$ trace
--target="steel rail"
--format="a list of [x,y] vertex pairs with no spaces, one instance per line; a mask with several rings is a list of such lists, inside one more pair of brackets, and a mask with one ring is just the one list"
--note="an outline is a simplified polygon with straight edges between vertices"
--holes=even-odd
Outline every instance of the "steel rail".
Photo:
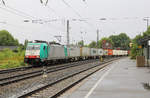
[[13,72],[26,70],[32,68],[32,66],[27,66],[25,67],[21,67],[8,69],[4,70],[0,70],[0,74],[3,74]]
[[[16,82],[30,78],[32,78],[38,76],[43,75],[44,71],[43,73],[43,69],[42,69],[38,71],[35,71],[23,74],[16,75],[8,77],[2,78],[0,80],[0,86],[4,86],[9,84],[12,83]],[[51,68],[51,66],[49,69],[48,67],[46,73],[49,73],[61,70],[73,67],[78,66],[82,64],[93,63],[91,62],[99,61],[97,60],[88,60],[84,61],[76,62],[73,63],[65,64],[62,66],[59,65],[57,68],[56,66]]]
[[[89,70],[96,67],[110,62],[116,60],[120,58],[116,58],[114,59],[113,59],[106,61],[102,63],[97,64],[86,69],[84,69],[78,72],[71,74],[67,76],[62,77],[51,83],[47,83],[40,86],[42,87],[38,87],[31,90],[31,89],[27,91],[23,92],[22,93],[22,94],[17,95],[14,97],[23,98],[29,96],[30,96],[35,93],[48,87],[58,83],[64,80],[72,77],[81,73]],[[56,95],[52,96],[52,98],[56,98],[58,96],[63,92],[69,88],[70,87],[76,84],[72,84],[71,86],[64,88],[64,90],[60,92],[59,91]],[[96,71],[92,73],[91,73],[83,78],[83,79],[81,79],[74,83],[77,83],[84,79],[89,76],[96,72]]]

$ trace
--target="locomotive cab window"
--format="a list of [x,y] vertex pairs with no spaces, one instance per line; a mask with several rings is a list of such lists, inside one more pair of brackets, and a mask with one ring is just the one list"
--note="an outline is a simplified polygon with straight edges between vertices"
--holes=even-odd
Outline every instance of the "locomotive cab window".
[[40,45],[28,45],[27,48],[27,50],[40,50]]
[[43,48],[45,51],[45,46]]

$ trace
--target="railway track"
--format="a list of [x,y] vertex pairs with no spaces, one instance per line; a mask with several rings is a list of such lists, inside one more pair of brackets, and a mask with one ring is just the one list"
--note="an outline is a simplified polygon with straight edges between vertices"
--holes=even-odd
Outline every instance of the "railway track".
[[91,60],[87,61],[82,61],[70,63],[60,65],[48,67],[41,68],[40,70],[32,71],[33,72],[28,72],[20,74],[20,73],[16,75],[6,77],[0,78],[0,86],[4,86],[9,84],[23,80],[31,78],[38,76],[43,75],[43,73],[49,73],[65,69],[72,67],[78,66],[82,64],[93,63],[91,62],[99,61],[97,60]]
[[22,67],[9,69],[5,70],[0,70],[0,75],[3,74],[14,72],[26,70],[32,68],[32,66],[25,66],[27,67]]
[[[73,77],[77,75],[87,71],[91,69],[93,69],[101,65],[112,62],[113,61],[118,59],[117,57],[116,59],[112,59],[104,62],[103,63],[99,63],[89,67],[85,67],[85,69],[81,69],[80,67],[80,70],[75,70],[71,73],[69,73],[69,74],[62,77],[57,78],[56,80],[51,82],[45,83],[37,87],[23,92],[17,95],[14,96],[17,97],[22,98],[26,97],[28,98],[32,97],[30,98],[37,97],[39,94],[39,97],[42,93],[42,89],[43,90],[47,89],[46,90],[50,87],[51,89],[51,86],[56,85],[56,84],[65,80]],[[101,68],[96,69],[93,71],[92,71],[86,75],[82,75],[84,76],[71,84],[69,86],[65,87],[56,93],[52,93],[48,98],[55,98],[57,97],[68,89],[75,85],[84,79],[96,72],[101,69],[105,67],[106,65],[104,66],[99,67]]]

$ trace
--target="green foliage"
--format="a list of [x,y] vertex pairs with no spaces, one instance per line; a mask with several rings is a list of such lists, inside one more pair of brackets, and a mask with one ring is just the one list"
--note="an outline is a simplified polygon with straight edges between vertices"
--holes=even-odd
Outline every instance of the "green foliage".
[[80,41],[76,44],[79,46],[84,46],[84,41],[82,41],[84,40]]
[[84,45],[84,47],[88,47],[88,45]]
[[140,45],[139,40],[144,37],[140,35],[137,35],[132,41],[133,45],[134,44]]
[[150,36],[150,26],[149,26],[147,31],[145,32],[143,32],[143,37],[148,36]]
[[131,54],[130,52],[131,59],[136,59],[136,55],[137,56],[141,55],[141,51],[143,51],[137,47],[141,44],[139,44],[139,39],[143,37],[141,35],[137,35],[132,41],[133,45],[131,48]]
[[131,55],[130,53],[131,59],[135,59],[137,57],[135,56],[139,56],[142,55],[142,51],[144,50],[138,48],[139,44],[140,46],[139,40],[145,37],[146,36],[150,36],[150,26],[147,31],[143,32],[143,36],[141,35],[137,35],[132,41],[133,45],[131,49]]
[[0,69],[11,68],[23,66],[27,65],[24,63],[24,56],[25,52],[23,49],[23,51],[19,49],[18,48],[18,52],[17,53],[12,51],[13,50],[8,49],[4,49],[6,50],[0,51]]
[[102,43],[105,39],[108,43],[109,41],[113,46],[113,43],[111,39],[109,38],[104,37],[103,39],[102,37],[102,39],[98,41],[98,45],[97,47],[97,42],[96,41],[92,41],[88,46],[88,47],[93,48],[98,48],[96,47],[101,48],[102,48]]
[[[0,64],[0,69],[4,69],[13,68],[24,66],[26,66],[26,65],[22,60],[21,62],[19,61],[9,60],[9,61],[1,65]],[[21,64],[22,64],[22,65],[21,66]]]
[[5,30],[1,30],[0,33],[0,45],[3,46],[15,46],[19,45],[18,41],[19,40],[15,39],[14,38],[9,32]]
[[98,41],[98,48],[102,48],[102,42],[105,40],[113,45],[113,41],[109,38],[104,37],[103,39],[102,37],[102,39]]
[[118,35],[113,35],[109,37],[112,41],[113,42],[113,46],[114,48],[118,48],[125,49],[125,50],[129,49],[130,38],[124,33],[122,33]]
[[91,48],[96,48],[97,47],[97,43],[94,41],[92,41],[88,46]]
[[24,48],[25,50],[29,41],[26,39],[24,43]]
[[131,49],[131,54],[130,52],[131,59],[136,59],[136,56],[141,56],[142,52],[142,49],[139,49],[137,44],[133,44],[132,48]]

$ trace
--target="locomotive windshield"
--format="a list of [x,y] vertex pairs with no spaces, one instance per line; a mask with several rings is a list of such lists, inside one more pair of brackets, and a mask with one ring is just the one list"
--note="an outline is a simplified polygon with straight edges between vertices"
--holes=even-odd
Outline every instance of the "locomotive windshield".
[[40,50],[40,45],[28,45],[27,48],[27,50]]

